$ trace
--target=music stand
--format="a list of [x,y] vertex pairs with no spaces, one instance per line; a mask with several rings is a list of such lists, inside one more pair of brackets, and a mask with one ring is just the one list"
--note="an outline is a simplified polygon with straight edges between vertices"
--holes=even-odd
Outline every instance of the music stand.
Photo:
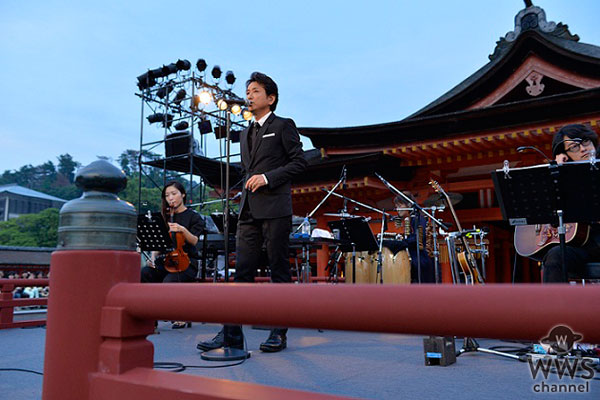
[[[211,221],[213,221],[217,228],[220,234],[224,232],[224,217],[223,219],[224,214],[221,212],[214,212],[210,214]],[[234,212],[229,212],[229,223],[230,233],[238,231],[237,230],[238,218],[238,214]]]
[[154,251],[167,252],[173,250],[173,243],[164,219],[161,213],[157,212],[153,213],[149,211],[147,213],[138,215],[137,222],[137,239],[139,246],[142,251]]
[[352,251],[352,283],[355,283],[356,277],[356,251],[375,251],[379,248],[376,240],[366,219],[362,217],[355,217],[333,221],[329,221],[328,224],[331,230],[337,229],[340,233],[340,239],[350,244],[340,246],[340,250],[346,252]]
[[529,167],[509,169],[505,168],[491,172],[503,218],[509,221],[510,225],[553,224],[558,226],[560,242],[563,276],[568,280],[568,272],[565,265],[565,223],[595,221],[600,219],[600,171],[594,162],[584,161],[571,162],[559,165],[555,163],[546,164]]

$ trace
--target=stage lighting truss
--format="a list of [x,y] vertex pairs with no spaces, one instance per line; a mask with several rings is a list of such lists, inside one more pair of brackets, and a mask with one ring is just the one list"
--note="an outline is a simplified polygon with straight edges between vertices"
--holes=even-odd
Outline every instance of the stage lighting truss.
[[[194,69],[188,60],[182,59],[148,71],[137,78],[140,91],[137,95],[151,108],[151,115],[161,114],[171,116],[168,120],[161,119],[156,126],[162,126],[168,131],[173,130],[181,120],[188,120],[188,126],[192,128],[202,120],[212,120],[215,126],[224,125],[225,121],[229,118],[232,128],[243,129],[247,120],[251,119],[252,115],[248,110],[244,99],[233,92],[233,86],[236,80],[234,72],[229,70],[224,74],[225,78],[221,83],[223,73],[220,66],[214,65],[210,71],[212,83],[207,82],[206,75],[208,65],[204,59],[197,59]],[[222,82],[227,88],[220,87]],[[159,117],[152,117],[153,121]]]
[[[228,160],[230,155],[229,144],[239,142],[239,135],[252,117],[244,98],[235,94],[233,90],[236,79],[234,72],[229,70],[225,72],[217,65],[209,67],[204,59],[198,59],[194,64],[187,60],[181,59],[174,62],[152,69],[137,77],[137,86],[139,90],[136,94],[142,101],[140,138],[140,154],[150,154],[165,145],[165,161],[163,169],[167,170],[167,162],[175,162],[187,171],[179,176],[189,175],[190,189],[193,185],[194,158],[191,154],[208,156],[206,147],[211,141],[218,140],[219,155],[212,155],[219,159],[223,159],[223,148],[227,148]],[[162,140],[145,141],[146,128],[148,124],[154,129],[162,129],[164,133]],[[186,137],[190,137],[188,153],[182,154],[178,151],[173,153],[175,140],[184,141]],[[143,159],[139,164],[141,176],[145,167]],[[189,168],[181,166],[183,162],[190,163]],[[219,139],[231,138],[229,142]],[[240,154],[232,154],[234,158]],[[214,152],[215,147],[210,145]]]

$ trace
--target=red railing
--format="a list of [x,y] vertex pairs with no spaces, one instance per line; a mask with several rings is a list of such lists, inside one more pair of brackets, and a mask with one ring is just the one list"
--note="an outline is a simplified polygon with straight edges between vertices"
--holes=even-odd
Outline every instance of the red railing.
[[234,284],[197,285],[193,284],[118,284],[113,287],[106,298],[105,309],[119,309],[130,318],[148,320],[160,319],[236,323],[240,324],[358,331],[508,339],[538,340],[546,336],[552,326],[561,324],[570,326],[592,343],[600,341],[598,322],[588,316],[600,311],[600,287],[588,287],[561,285],[522,285],[514,286],[506,284],[469,286],[459,285],[334,285],[274,284],[270,285]]
[[13,328],[32,326],[40,326],[46,324],[46,318],[42,319],[14,321],[14,311],[15,307],[41,306],[47,306],[48,302],[48,298],[38,298],[34,299],[28,298],[13,298],[13,290],[17,287],[42,287],[49,286],[49,279],[0,279],[0,329]]
[[298,399],[302,398],[327,399],[339,397],[258,385],[153,370],[153,344],[145,338],[153,331],[153,321],[157,319],[194,321],[412,334],[541,340],[555,325],[566,325],[582,335],[585,342],[600,343],[600,333],[597,322],[588,316],[600,313],[600,287],[557,285],[518,285],[453,286],[447,285],[334,285],[288,284],[257,285],[247,284],[139,284],[139,256],[132,252],[104,251],[62,251],[52,255],[53,270],[47,334],[43,399],[112,399],[127,396],[128,400],[155,398],[165,399]]

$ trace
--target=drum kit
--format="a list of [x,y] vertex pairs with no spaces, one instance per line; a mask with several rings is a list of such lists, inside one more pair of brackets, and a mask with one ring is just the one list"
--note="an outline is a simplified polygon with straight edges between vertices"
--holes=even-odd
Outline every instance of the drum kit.
[[[462,200],[462,195],[455,193],[448,193],[446,198],[436,193],[425,200],[422,207],[388,182],[378,174],[375,174],[390,190],[403,200],[406,208],[393,208],[399,214],[408,211],[412,217],[403,218],[360,202],[335,192],[345,178],[346,173],[344,165],[341,180],[330,190],[322,190],[328,194],[308,217],[313,215],[329,196],[335,196],[344,200],[343,207],[338,213],[323,213],[324,216],[340,218],[340,220],[328,222],[338,243],[331,255],[327,267],[331,279],[336,282],[339,274],[338,265],[342,258],[345,269],[345,282],[364,284],[411,284],[411,264],[416,264],[417,275],[414,279],[421,283],[421,257],[420,252],[427,251],[434,263],[435,282],[441,282],[438,237],[453,234],[443,222],[434,215],[445,210],[447,200],[453,205]],[[405,240],[410,234],[410,219],[416,216],[425,216],[427,223],[427,247],[421,234],[416,234],[416,262],[412,261]],[[355,226],[361,222],[366,226],[371,222],[381,222],[381,231],[375,237],[369,228],[362,231],[362,234],[352,232],[357,228],[351,228],[343,221],[355,221]],[[368,217],[352,214],[347,211],[348,201],[359,207],[379,214],[381,219],[374,220]],[[386,219],[395,222],[400,228],[404,227],[404,234],[385,232]],[[487,252],[481,240],[480,252],[482,261]],[[459,284],[458,274],[452,273],[454,282]],[[362,235],[370,235],[372,239],[359,238]],[[370,243],[361,247],[365,240]],[[377,248],[372,245],[375,241]]]

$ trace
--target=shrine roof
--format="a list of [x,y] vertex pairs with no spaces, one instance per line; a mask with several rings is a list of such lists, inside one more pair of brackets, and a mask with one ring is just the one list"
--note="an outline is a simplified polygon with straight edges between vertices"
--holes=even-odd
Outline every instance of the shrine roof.
[[[374,144],[383,146],[485,131],[556,119],[587,115],[598,110],[586,103],[590,101],[598,101],[600,81],[600,47],[579,42],[579,37],[570,33],[567,24],[547,22],[544,10],[534,5],[520,11],[515,18],[515,28],[499,40],[488,63],[442,96],[403,120],[372,125],[332,128],[304,127],[300,129],[301,134],[310,138],[316,148],[373,149]],[[539,97],[512,97],[507,96],[482,105],[477,104],[483,99],[511,78],[517,68],[525,64],[532,54],[542,62],[588,80],[587,85],[575,86],[569,82],[553,82],[550,77],[545,78],[549,86],[554,83],[560,87],[552,91],[548,90]]]

